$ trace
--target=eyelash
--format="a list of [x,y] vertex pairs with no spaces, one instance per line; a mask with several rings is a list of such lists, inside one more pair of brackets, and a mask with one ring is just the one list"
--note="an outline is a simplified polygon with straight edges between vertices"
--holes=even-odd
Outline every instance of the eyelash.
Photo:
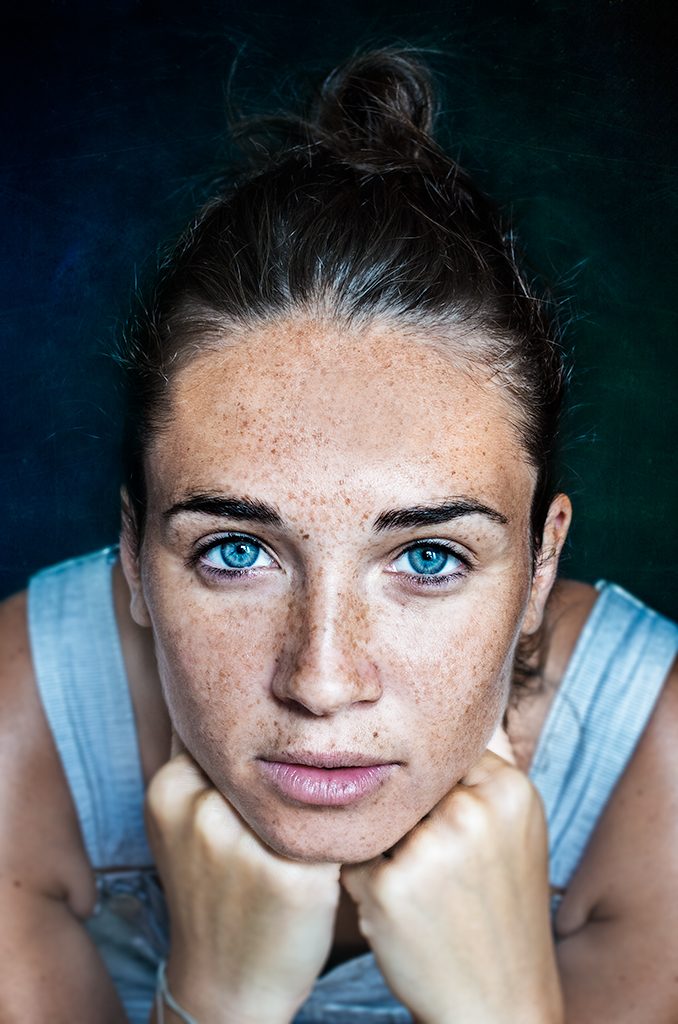
[[[422,589],[439,588],[464,577],[473,569],[470,559],[447,542],[429,540],[425,538],[402,549],[392,561],[396,561],[408,552],[426,547],[430,550],[439,551],[451,556],[461,563],[461,569],[452,573],[433,575],[393,572],[393,574],[404,578],[415,586]],[[210,551],[226,543],[242,541],[246,543],[252,543],[268,554],[266,547],[253,536],[239,533],[230,533],[207,541],[196,549],[187,561],[189,568],[200,566],[200,572],[213,579],[220,580],[250,579],[256,576],[260,569],[219,569],[204,562],[203,558]]]
[[234,533],[229,533],[216,538],[212,538],[200,545],[188,559],[188,565],[192,568],[199,566],[202,573],[215,580],[252,578],[261,570],[251,568],[241,569],[220,569],[204,562],[203,558],[208,552],[225,544],[240,541],[247,543],[252,543],[268,554],[267,550],[263,544],[254,537],[246,534]]
[[404,548],[393,560],[395,562],[411,551],[425,548],[431,551],[441,552],[448,556],[451,556],[461,564],[460,568],[453,572],[432,575],[411,573],[393,572],[419,589],[441,588],[459,580],[468,574],[472,567],[470,559],[449,543],[438,540],[429,540],[425,538]]

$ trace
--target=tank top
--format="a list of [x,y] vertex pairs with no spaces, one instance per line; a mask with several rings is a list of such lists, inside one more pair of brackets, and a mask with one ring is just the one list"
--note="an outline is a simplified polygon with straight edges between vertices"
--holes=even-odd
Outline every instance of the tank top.
[[[114,611],[111,571],[118,549],[111,547],[43,570],[29,584],[29,634],[37,686],[75,804],[85,847],[96,877],[98,902],[86,926],[111,974],[131,1024],[147,1024],[153,999],[157,967],[168,951],[168,913],[145,833],[143,814],[144,793],[137,734]],[[578,865],[594,829],[643,732],[678,649],[678,627],[612,583],[598,582],[598,597],[578,639],[540,735],[529,773],[544,802],[549,832],[551,884],[565,889]],[[394,998],[370,953],[342,964],[320,977],[293,1024],[411,1024],[411,1014]]]

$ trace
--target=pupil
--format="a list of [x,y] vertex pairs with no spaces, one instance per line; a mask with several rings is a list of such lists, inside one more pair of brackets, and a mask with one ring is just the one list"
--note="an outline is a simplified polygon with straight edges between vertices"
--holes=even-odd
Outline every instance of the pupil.
[[227,564],[234,568],[247,568],[252,566],[256,561],[258,552],[256,545],[242,541],[229,543],[223,546],[222,551],[223,557]]
[[410,551],[408,556],[411,566],[417,573],[432,574],[439,572],[444,567],[447,560],[447,552],[431,548],[415,548]]

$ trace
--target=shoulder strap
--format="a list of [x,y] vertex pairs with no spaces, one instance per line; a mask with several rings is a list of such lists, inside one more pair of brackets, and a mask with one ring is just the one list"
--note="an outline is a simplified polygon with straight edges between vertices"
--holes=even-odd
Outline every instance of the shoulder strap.
[[152,864],[153,860],[146,838],[143,817],[143,786],[136,729],[113,605],[111,570],[117,551],[113,547],[60,564],[34,575],[29,584],[29,635],[37,685],[75,803],[86,848],[93,868]]
[[542,732],[529,774],[543,797],[549,826],[551,884],[565,888],[577,867],[593,831],[646,726],[678,648],[678,626],[653,611],[618,586],[603,582],[597,585],[601,592],[581,633]]

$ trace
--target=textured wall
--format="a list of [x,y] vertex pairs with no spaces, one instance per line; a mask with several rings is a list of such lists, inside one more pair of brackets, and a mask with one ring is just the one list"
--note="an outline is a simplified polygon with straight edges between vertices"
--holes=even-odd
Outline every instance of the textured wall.
[[450,85],[446,125],[454,149],[491,192],[515,210],[530,259],[572,301],[568,340],[578,367],[566,433],[564,479],[575,503],[576,523],[564,570],[569,576],[614,578],[663,610],[676,615],[676,400],[675,209],[676,175],[670,119],[675,82],[671,4],[588,1],[418,3],[388,2],[227,3],[223,0],[93,3],[62,0],[2,16],[3,142],[2,369],[0,591],[11,592],[37,567],[110,541],[116,535],[118,410],[108,355],[137,267],[190,216],[206,177],[223,156],[223,89],[233,56],[242,50],[235,86],[247,100],[265,102],[273,86],[302,64],[308,75],[342,58],[356,43],[404,41],[441,44]]

